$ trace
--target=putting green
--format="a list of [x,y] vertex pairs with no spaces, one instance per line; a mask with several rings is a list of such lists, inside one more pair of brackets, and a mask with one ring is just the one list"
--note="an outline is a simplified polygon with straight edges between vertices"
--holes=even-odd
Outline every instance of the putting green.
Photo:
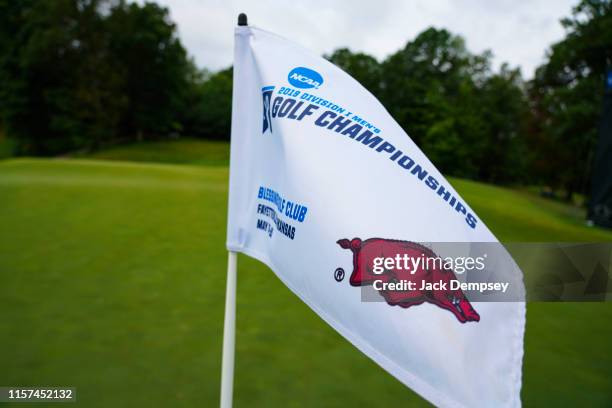
[[[214,406],[218,404],[226,257],[224,250],[228,169],[224,166],[167,165],[85,160],[45,160],[26,159],[0,161],[0,385],[76,386],[78,405],[99,407],[118,406]],[[299,301],[264,265],[241,255],[239,262],[235,406],[240,407],[271,407],[421,406],[427,404],[356,350]],[[612,402],[611,304],[528,304],[523,395],[524,406],[610,406]],[[501,240],[612,240],[610,232],[583,227],[581,215],[571,208],[529,194],[461,180],[451,181]]]

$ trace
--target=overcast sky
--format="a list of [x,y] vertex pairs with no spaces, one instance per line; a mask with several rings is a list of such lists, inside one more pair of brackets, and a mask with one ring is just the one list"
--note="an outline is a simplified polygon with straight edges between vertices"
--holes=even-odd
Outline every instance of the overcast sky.
[[272,0],[247,1],[233,0],[157,0],[170,8],[172,18],[177,24],[182,41],[199,66],[214,70],[231,66],[233,49],[233,27],[239,12],[247,13],[250,24],[276,33],[322,54],[344,47],[370,54],[381,60],[400,48],[429,26],[442,27],[465,37],[469,51],[480,52],[486,49],[493,50],[495,67],[505,61],[514,66],[520,66],[524,77],[531,78],[535,68],[543,61],[546,50],[550,44],[563,38],[564,32],[559,22],[560,18],[568,16],[576,0],[532,0],[528,1],[510,0],[377,0],[373,1],[327,0],[302,1]]

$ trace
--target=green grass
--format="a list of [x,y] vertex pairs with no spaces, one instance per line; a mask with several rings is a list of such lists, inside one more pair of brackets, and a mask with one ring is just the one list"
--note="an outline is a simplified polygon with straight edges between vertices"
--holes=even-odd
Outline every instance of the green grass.
[[[167,165],[84,160],[46,160],[25,159],[0,161],[0,385],[60,385],[77,387],[78,405],[90,407],[141,406],[216,406],[218,401],[226,259],[224,250],[228,169],[224,166]],[[239,262],[235,407],[274,407],[425,406],[425,402],[356,350],[309,310],[263,264],[241,255]],[[523,392],[524,406],[612,406],[612,305],[608,303],[580,304],[528,304]],[[612,233],[586,227],[573,209],[525,193],[459,180],[451,181],[501,240],[612,240]]]
[[508,242],[545,242],[549,241],[556,242],[562,241],[571,242],[612,241],[612,232],[603,229],[586,227],[584,210],[555,201],[543,198],[529,191],[518,191],[466,180],[448,178],[452,184],[500,240]]
[[206,141],[194,139],[182,139],[173,141],[163,141],[136,143],[116,146],[96,152],[75,154],[74,157],[79,158],[126,161],[161,163],[184,164],[213,165],[229,165],[229,143],[220,141]]

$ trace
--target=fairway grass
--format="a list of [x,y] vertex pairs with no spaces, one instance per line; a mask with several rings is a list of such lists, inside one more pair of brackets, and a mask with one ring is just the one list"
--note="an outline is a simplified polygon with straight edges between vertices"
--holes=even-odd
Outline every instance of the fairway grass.
[[[215,165],[178,165],[86,160],[46,160],[25,159],[0,161],[0,386],[76,386],[78,405],[90,407],[213,407],[218,405],[226,260],[225,239],[228,167]],[[259,262],[240,255],[238,277],[235,407],[304,407],[427,406],[426,402],[377,366],[326,325]],[[528,303],[522,400],[525,406],[591,406],[608,407],[612,405],[612,308],[610,303]],[[529,194],[468,181],[451,179],[453,185],[500,239],[508,241],[612,241],[612,233],[586,227],[576,210]]]
[[157,163],[209,165],[229,165],[229,143],[222,141],[212,141],[197,139],[180,139],[167,141],[150,141],[116,146],[90,153],[78,153],[71,156],[76,158],[91,159]]

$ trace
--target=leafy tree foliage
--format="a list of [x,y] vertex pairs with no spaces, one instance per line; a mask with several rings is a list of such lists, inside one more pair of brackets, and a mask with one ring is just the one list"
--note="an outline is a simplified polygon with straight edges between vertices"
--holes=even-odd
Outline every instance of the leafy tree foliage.
[[123,94],[127,100],[127,108],[123,113],[121,119],[121,134],[136,134],[140,138],[152,135],[163,135],[182,130],[181,125],[177,120],[178,115],[185,106],[186,91],[190,84],[187,80],[190,67],[186,52],[176,35],[176,25],[170,21],[167,10],[153,3],[146,3],[142,6],[133,3],[128,5],[122,1],[112,9],[106,21],[108,28],[110,53],[115,60],[122,61],[125,84]]
[[529,144],[536,158],[531,169],[540,180],[556,187],[564,187],[568,200],[574,192],[587,192],[597,133],[597,127],[602,106],[606,69],[612,69],[612,3],[608,0],[583,0],[573,10],[572,16],[561,21],[566,30],[566,38],[552,46],[549,51],[546,63],[539,67],[529,89],[532,114],[529,136]]
[[[444,173],[498,183],[537,182],[563,188],[570,193],[585,190],[590,176],[587,170],[592,159],[602,101],[605,72],[612,67],[612,8],[610,0],[582,0],[562,23],[567,33],[566,38],[551,47],[547,59],[530,82],[524,84],[519,70],[503,65],[495,71],[491,65],[492,53],[471,54],[462,38],[443,29],[429,28],[383,61],[342,47],[326,57],[377,96],[402,127]],[[181,134],[212,139],[228,139],[230,131],[232,82],[232,68],[213,73],[197,68],[181,44],[168,10],[153,3],[136,4],[125,0],[0,0],[0,121],[6,134],[16,141],[20,153],[51,155],[78,149],[90,149],[122,141],[168,137]]]
[[185,52],[176,35],[176,27],[170,22],[167,10],[154,4],[128,4],[124,1],[110,2],[101,0],[13,1],[3,0],[0,4],[0,94],[3,118],[8,134],[18,140],[20,150],[25,153],[54,154],[77,148],[89,148],[116,141],[125,136],[143,138],[162,136],[181,129],[176,119],[184,107],[189,65]]
[[488,51],[480,55],[471,54],[466,48],[462,38],[442,29],[428,28],[401,50],[393,54],[380,63],[371,56],[342,49],[336,51],[327,58],[349,73],[381,99],[391,114],[440,169],[447,174],[496,182],[508,182],[520,180],[527,162],[516,157],[525,150],[519,129],[524,118],[526,102],[520,72],[504,65],[499,73],[492,73],[490,66],[491,55]]
[[192,91],[191,103],[187,108],[185,113],[186,117],[186,127],[190,130],[190,134],[209,139],[229,139],[231,125],[232,81],[233,70],[229,68],[205,77],[201,77],[196,81]]
[[382,67],[375,58],[364,53],[354,53],[346,48],[341,48],[334,51],[331,55],[325,56],[330,61],[350,74],[367,89],[376,96],[380,95],[382,80]]

